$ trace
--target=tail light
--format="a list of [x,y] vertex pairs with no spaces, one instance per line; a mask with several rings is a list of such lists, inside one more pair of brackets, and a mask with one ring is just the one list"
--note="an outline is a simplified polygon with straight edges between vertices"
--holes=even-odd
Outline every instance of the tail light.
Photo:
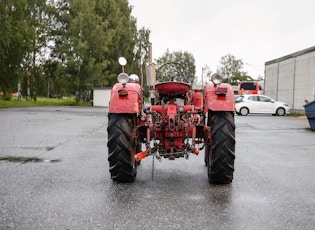
[[228,90],[226,87],[217,87],[216,90],[216,94],[219,95],[226,95]]

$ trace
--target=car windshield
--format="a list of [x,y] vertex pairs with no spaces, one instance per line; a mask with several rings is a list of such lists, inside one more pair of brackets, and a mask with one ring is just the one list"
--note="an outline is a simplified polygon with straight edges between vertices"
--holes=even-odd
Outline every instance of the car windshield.
[[241,84],[241,88],[245,90],[255,90],[256,88],[256,83],[254,82],[244,82]]
[[239,101],[237,102],[242,101],[243,97],[244,96],[237,96],[236,98],[235,96],[235,101]]

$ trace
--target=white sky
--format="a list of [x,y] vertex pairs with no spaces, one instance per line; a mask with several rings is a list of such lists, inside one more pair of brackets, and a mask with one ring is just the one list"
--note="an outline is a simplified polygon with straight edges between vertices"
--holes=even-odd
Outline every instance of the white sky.
[[129,5],[133,7],[132,14],[137,20],[137,28],[145,27],[151,31],[150,39],[153,47],[153,59],[157,59],[165,53],[167,49],[171,51],[188,51],[195,57],[197,76],[201,75],[202,67],[207,64],[212,71],[216,71],[221,57],[231,54],[245,63],[244,68],[252,77],[264,76],[264,66],[265,62],[311,47],[315,45],[315,0],[310,0],[129,0]]

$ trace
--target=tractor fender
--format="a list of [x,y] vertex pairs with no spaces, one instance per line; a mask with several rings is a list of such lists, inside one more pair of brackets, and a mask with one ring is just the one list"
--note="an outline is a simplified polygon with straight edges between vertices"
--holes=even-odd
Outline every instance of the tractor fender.
[[120,83],[116,83],[113,87],[111,93],[109,105],[109,113],[137,113],[137,115],[139,115],[141,111],[142,98],[143,98],[142,94],[142,90],[141,86],[137,83],[128,83],[124,86]]
[[230,84],[224,83],[219,84],[221,85],[216,86],[213,84],[209,84],[205,86],[204,86],[203,90],[204,94],[204,113],[207,113],[209,109],[213,111],[234,111],[235,109],[234,91]]

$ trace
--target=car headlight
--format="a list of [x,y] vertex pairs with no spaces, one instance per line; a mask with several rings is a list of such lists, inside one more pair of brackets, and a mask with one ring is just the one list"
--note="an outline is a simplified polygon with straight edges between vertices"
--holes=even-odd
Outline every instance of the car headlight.
[[216,85],[217,85],[221,84],[223,80],[223,76],[222,75],[218,73],[214,73],[211,77],[211,81]]

